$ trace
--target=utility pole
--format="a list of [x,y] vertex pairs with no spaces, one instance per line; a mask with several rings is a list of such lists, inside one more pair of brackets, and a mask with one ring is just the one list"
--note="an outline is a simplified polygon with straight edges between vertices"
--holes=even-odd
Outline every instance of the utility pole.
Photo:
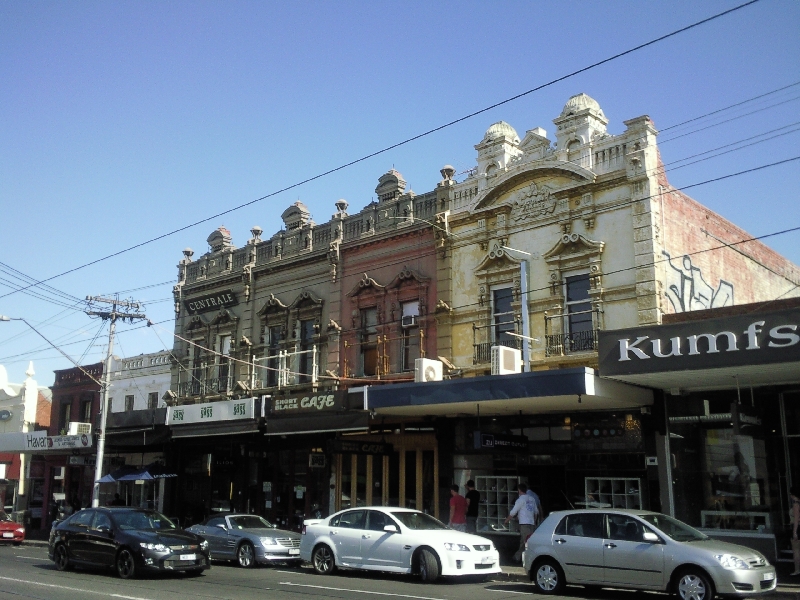
[[[118,297],[113,299],[98,297],[87,296],[86,301],[112,305],[109,311],[85,311],[88,316],[98,316],[105,320],[110,320],[107,354],[102,387],[101,420],[98,442],[92,500],[92,507],[99,507],[99,481],[103,475],[103,466],[108,405],[108,399],[110,383],[114,333],[117,319],[128,319],[132,322],[136,319],[145,319],[146,315],[138,312],[141,308],[141,304],[137,302],[120,300]],[[120,309],[127,310],[133,310],[137,312],[121,312]]]

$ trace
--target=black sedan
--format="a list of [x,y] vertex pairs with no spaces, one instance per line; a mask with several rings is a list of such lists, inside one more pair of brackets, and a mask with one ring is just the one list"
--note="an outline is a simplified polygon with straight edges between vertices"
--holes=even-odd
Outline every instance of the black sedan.
[[200,536],[177,528],[168,518],[153,510],[121,507],[85,509],[54,525],[50,533],[48,553],[59,571],[63,571],[75,566],[100,567],[112,567],[122,579],[132,578],[141,571],[175,571],[195,575],[210,567],[208,543]]

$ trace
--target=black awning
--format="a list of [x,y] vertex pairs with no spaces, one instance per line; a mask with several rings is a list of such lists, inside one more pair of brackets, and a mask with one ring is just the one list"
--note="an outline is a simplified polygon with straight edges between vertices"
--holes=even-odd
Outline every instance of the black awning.
[[107,430],[106,435],[106,443],[110,446],[116,448],[126,446],[145,446],[161,444],[169,441],[171,436],[169,428],[163,424],[159,426]]
[[266,430],[266,435],[282,435],[364,430],[368,428],[369,415],[368,411],[350,411],[346,412],[328,413],[267,419]]
[[107,431],[114,429],[128,429],[136,427],[141,427],[157,425],[165,425],[167,409],[165,406],[161,408],[114,412],[109,412],[107,416]]
[[254,420],[246,420],[242,421],[225,421],[213,423],[205,423],[188,425],[172,426],[171,431],[172,439],[200,437],[246,433],[254,433],[258,432],[258,423]]

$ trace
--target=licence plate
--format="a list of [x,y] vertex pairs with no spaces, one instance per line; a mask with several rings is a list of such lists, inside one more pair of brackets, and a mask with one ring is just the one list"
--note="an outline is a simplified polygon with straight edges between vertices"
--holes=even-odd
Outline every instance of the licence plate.
[[182,561],[196,560],[196,554],[181,554],[179,558]]
[[299,555],[299,549],[289,549],[288,551],[289,555]]
[[484,564],[489,564],[493,562],[493,558],[490,556],[483,556],[481,560],[481,563]]
[[775,576],[775,574],[771,572],[769,573],[764,573],[761,580],[768,581],[774,580]]
[[2,536],[4,538],[13,538],[13,533],[11,532],[4,532]]

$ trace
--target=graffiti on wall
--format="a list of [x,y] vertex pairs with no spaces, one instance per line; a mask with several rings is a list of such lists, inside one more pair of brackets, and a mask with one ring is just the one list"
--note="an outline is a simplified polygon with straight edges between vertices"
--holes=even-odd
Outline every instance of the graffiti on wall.
[[667,270],[666,295],[676,313],[734,305],[734,286],[730,282],[720,279],[719,284],[716,290],[703,279],[701,269],[693,265],[691,259],[687,254],[683,256],[678,267],[674,264],[669,253],[662,251],[667,260],[668,266]]

